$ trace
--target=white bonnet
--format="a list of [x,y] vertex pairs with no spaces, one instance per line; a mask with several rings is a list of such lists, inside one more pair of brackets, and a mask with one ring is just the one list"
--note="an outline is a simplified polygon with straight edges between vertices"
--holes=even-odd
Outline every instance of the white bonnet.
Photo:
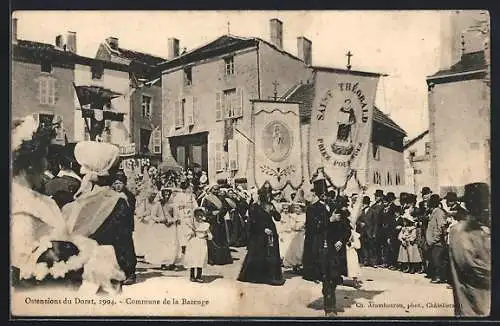
[[81,174],[86,175],[84,174],[94,173],[98,176],[103,176],[108,175],[108,171],[115,163],[119,157],[119,148],[112,144],[103,142],[89,141],[85,141],[77,143],[74,150],[75,158],[81,166]]

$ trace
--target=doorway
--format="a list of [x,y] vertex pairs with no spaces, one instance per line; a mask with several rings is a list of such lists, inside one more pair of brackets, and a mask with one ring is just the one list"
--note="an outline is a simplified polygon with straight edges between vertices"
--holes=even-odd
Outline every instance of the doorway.
[[208,171],[208,132],[204,132],[191,135],[170,137],[169,139],[172,155],[178,163],[180,165],[186,169],[195,165],[199,165],[204,171]]

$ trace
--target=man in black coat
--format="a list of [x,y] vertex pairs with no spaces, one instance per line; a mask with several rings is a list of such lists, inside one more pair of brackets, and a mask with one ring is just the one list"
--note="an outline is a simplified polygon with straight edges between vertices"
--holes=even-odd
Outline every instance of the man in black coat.
[[371,240],[371,235],[373,224],[369,219],[368,213],[370,209],[370,203],[371,201],[369,196],[364,196],[362,199],[362,206],[361,211],[356,223],[356,230],[360,235],[361,248],[359,252],[360,253],[359,258],[361,262],[364,266],[373,266],[373,250],[375,245]]
[[306,216],[304,255],[303,263],[304,269],[304,279],[316,282],[322,281],[322,293],[324,297],[324,309],[327,317],[336,316],[336,299],[335,292],[337,285],[341,284],[342,280],[342,275],[347,275],[346,248],[346,244],[350,237],[350,225],[348,220],[340,214],[334,214],[330,207],[326,204],[326,181],[323,176],[318,176],[314,182],[314,193],[320,198],[307,209]]
[[369,260],[374,267],[379,267],[383,263],[380,249],[381,245],[379,242],[378,231],[379,227],[379,223],[384,206],[383,200],[384,196],[382,189],[377,189],[374,194],[375,200],[374,204],[368,209],[367,214],[365,219],[366,227],[367,241],[367,245],[369,253]]

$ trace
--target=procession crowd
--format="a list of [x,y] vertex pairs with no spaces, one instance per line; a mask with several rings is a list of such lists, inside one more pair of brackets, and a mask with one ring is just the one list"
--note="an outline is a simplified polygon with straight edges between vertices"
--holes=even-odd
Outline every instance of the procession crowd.
[[47,283],[79,286],[79,290],[116,292],[136,281],[137,256],[165,270],[189,270],[189,280],[203,283],[203,269],[208,265],[232,265],[231,247],[245,247],[247,252],[236,280],[243,282],[261,283],[279,286],[284,284],[283,269],[288,269],[309,281],[322,282],[325,312],[329,317],[336,314],[335,288],[350,278],[354,287],[360,288],[361,265],[398,270],[407,273],[426,273],[433,283],[449,282],[453,287],[457,314],[482,314],[489,308],[489,197],[487,184],[466,185],[463,199],[451,192],[442,198],[427,187],[422,188],[420,202],[415,194],[401,193],[398,198],[391,192],[375,191],[373,200],[363,193],[347,196],[327,182],[321,174],[315,175],[311,189],[298,189],[289,196],[272,188],[268,181],[259,189],[253,187],[248,189],[244,183],[225,180],[209,183],[206,172],[197,167],[185,170],[179,167],[166,169],[151,167],[139,176],[128,176],[118,168],[119,152],[115,145],[91,141],[79,142],[75,148],[59,147],[53,156],[49,151],[53,130],[27,118],[15,125],[13,151],[12,222],[13,246],[13,284],[20,288]]

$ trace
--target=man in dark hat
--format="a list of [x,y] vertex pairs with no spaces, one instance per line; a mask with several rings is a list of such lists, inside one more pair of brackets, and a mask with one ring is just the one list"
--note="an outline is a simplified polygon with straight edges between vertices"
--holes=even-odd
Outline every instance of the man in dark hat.
[[459,221],[465,219],[468,214],[467,210],[466,210],[461,206],[457,195],[456,192],[448,192],[445,197],[446,205],[448,208],[449,212],[448,212],[454,220]]
[[455,313],[456,316],[488,316],[491,308],[491,247],[490,224],[490,197],[489,186],[484,183],[473,183],[465,186],[463,199],[469,214],[450,229],[450,256]]
[[426,186],[422,188],[421,193],[422,201],[419,202],[417,207],[414,213],[414,217],[416,217],[418,221],[420,238],[418,240],[419,247],[423,260],[423,267],[421,272],[425,272],[429,276],[429,267],[431,263],[430,252],[426,242],[425,236],[428,224],[430,214],[433,210],[428,207],[428,202],[432,193],[431,189]]
[[306,214],[305,237],[303,262],[304,270],[304,279],[316,282],[322,282],[322,291],[324,298],[324,309],[327,317],[336,316],[336,299],[335,292],[337,285],[341,284],[342,280],[342,275],[347,275],[346,244],[350,237],[350,228],[349,221],[341,218],[341,214],[334,214],[326,202],[326,181],[324,176],[319,175],[313,182],[315,195],[319,198],[307,210]]
[[80,187],[82,179],[75,171],[78,166],[72,150],[67,146],[59,146],[54,160],[58,166],[59,170],[58,175],[45,183],[45,194],[52,197],[58,205],[61,208],[68,203],[74,200],[73,196]]
[[397,236],[394,240],[394,234],[396,231],[396,214],[397,206],[395,205],[396,195],[392,192],[388,192],[384,199],[385,204],[379,221],[378,244],[382,261],[382,267],[394,269],[395,268],[394,253],[393,254],[394,248],[392,247],[398,245],[396,244]]
[[365,218],[366,227],[365,231],[366,235],[366,243],[368,254],[368,265],[378,267],[382,264],[382,258],[380,254],[378,239],[378,229],[379,223],[384,206],[383,202],[384,194],[381,189],[376,189],[374,196],[375,200],[373,205],[367,210]]
[[364,266],[373,266],[373,260],[370,258],[374,256],[372,253],[375,246],[371,241],[370,233],[373,226],[367,218],[371,200],[369,196],[363,196],[362,201],[362,205],[361,209],[360,214],[356,222],[356,232],[360,233],[360,238],[361,246],[359,259]]
[[429,207],[432,211],[429,218],[429,221],[425,236],[428,249],[430,253],[431,262],[429,270],[432,279],[431,283],[443,283],[446,277],[444,269],[443,271],[443,266],[446,242],[445,240],[446,232],[446,213],[440,205],[441,200],[438,194],[431,194],[429,201]]

